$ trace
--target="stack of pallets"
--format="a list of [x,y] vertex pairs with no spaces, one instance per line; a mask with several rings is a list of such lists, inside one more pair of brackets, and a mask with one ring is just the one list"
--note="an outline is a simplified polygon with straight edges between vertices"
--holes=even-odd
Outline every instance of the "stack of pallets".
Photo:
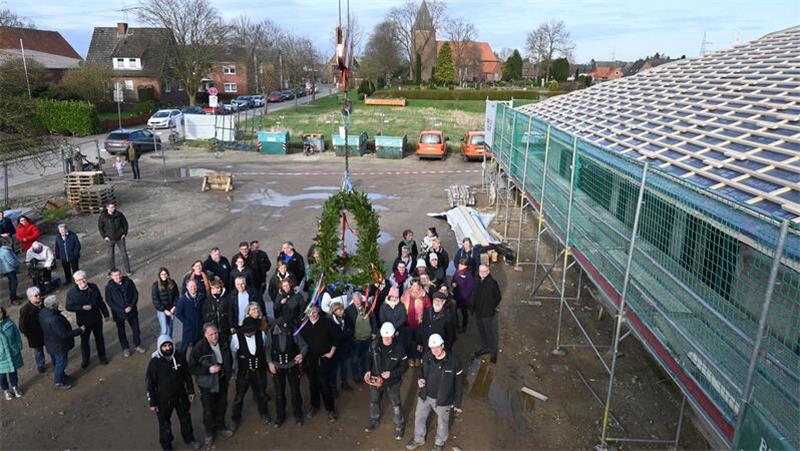
[[74,205],[78,205],[80,198],[81,190],[85,189],[91,186],[98,185],[102,185],[104,181],[103,173],[99,171],[76,171],[65,175],[64,180],[66,193],[68,202]]
[[103,209],[105,204],[115,200],[113,186],[105,184],[103,173],[99,171],[78,171],[67,174],[64,179],[66,193],[68,202],[76,207],[77,210],[82,213],[100,213]]
[[446,191],[448,195],[448,199],[451,209],[460,206],[471,206],[475,205],[475,196],[469,185],[451,185]]
[[114,189],[113,185],[93,185],[80,191],[80,198],[76,205],[78,211],[82,213],[92,213],[96,214],[102,212],[102,211],[107,203],[116,201],[114,194]]

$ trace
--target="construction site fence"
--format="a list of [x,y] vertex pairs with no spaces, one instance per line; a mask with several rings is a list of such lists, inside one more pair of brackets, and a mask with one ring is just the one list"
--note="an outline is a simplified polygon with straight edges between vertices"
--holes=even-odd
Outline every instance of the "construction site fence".
[[[611,152],[501,103],[496,112],[492,154],[506,174],[529,196],[537,210],[573,256],[615,306],[619,304],[643,170],[648,170],[627,291],[626,322],[727,446],[733,446],[737,421],[746,403],[749,415],[755,415],[786,448],[800,449],[800,268],[800,234],[795,223],[790,225],[783,247],[778,246],[782,223],[654,168],[645,169],[645,162]],[[762,308],[768,297],[771,302],[760,343],[757,338]],[[768,294],[768,281],[776,254],[781,258],[773,291]],[[754,373],[748,372],[753,355],[757,357]]]

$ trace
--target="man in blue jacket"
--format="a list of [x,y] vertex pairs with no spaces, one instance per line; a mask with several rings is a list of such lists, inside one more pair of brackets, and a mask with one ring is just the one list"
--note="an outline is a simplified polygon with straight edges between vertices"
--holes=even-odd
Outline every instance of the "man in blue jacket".
[[111,278],[106,286],[106,300],[111,310],[112,316],[117,326],[118,338],[122,348],[124,357],[130,357],[131,353],[130,346],[126,334],[125,325],[126,321],[132,329],[133,343],[136,351],[140,353],[145,353],[145,350],[141,347],[140,330],[137,306],[138,300],[138,292],[134,283],[131,279],[122,275],[119,269],[114,268],[110,271]]
[[10,240],[5,238],[0,238],[0,274],[3,274],[8,280],[10,301],[11,305],[19,305],[21,299],[17,293],[18,281],[17,276],[17,272],[20,266],[20,263],[13,251]]
[[69,284],[72,279],[72,274],[79,270],[79,261],[81,248],[81,244],[76,234],[69,230],[65,224],[58,224],[58,233],[55,240],[54,254],[56,259],[61,260],[62,267],[64,271],[65,279],[65,284]]
[[39,314],[39,320],[44,336],[44,340],[45,346],[50,354],[53,361],[54,369],[54,376],[55,388],[63,390],[69,390],[72,386],[65,383],[65,370],[67,366],[68,353],[75,345],[74,338],[84,332],[87,326],[81,326],[77,329],[73,329],[68,321],[59,310],[59,302],[55,296],[48,296],[44,301],[44,308]]

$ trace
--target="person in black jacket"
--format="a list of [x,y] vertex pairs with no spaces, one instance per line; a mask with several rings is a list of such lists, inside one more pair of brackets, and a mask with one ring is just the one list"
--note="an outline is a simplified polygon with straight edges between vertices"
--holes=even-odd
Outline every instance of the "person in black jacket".
[[[398,257],[402,257],[402,249],[404,246],[408,249],[410,257],[415,261],[418,257],[418,250],[416,242],[414,239],[414,235],[413,230],[407,229],[403,231],[403,236],[402,240],[398,244]],[[409,271],[413,271],[413,268],[409,268]]]
[[101,237],[107,242],[108,248],[109,270],[117,267],[115,261],[115,248],[119,248],[119,250],[122,255],[123,263],[128,276],[132,275],[132,273],[126,246],[126,237],[128,233],[128,223],[124,214],[116,209],[116,202],[111,201],[107,204],[105,209],[100,215],[98,219],[98,226]]
[[381,402],[383,395],[387,394],[392,405],[394,420],[395,440],[401,440],[404,434],[405,426],[405,420],[402,409],[400,388],[402,376],[407,367],[407,355],[403,345],[395,337],[395,328],[391,323],[387,322],[381,326],[380,332],[381,338],[374,341],[371,347],[370,370],[365,374],[364,379],[367,384],[373,376],[382,378],[382,383],[380,387],[370,386],[370,420],[365,430],[369,432],[377,428],[381,415]]
[[222,280],[225,287],[228,291],[232,288],[232,284],[230,282],[230,272],[232,268],[227,258],[221,255],[221,250],[217,247],[213,247],[211,250],[209,255],[203,263],[203,269],[212,275],[211,279],[213,280],[214,276]]
[[68,361],[68,351],[74,347],[74,337],[82,334],[88,328],[83,324],[78,329],[73,329],[68,321],[59,310],[59,302],[55,296],[48,296],[43,303],[45,308],[40,312],[39,317],[40,325],[42,329],[44,338],[44,344],[53,361],[54,369],[54,381],[56,389],[69,390],[71,385],[65,383],[65,371]]
[[471,239],[469,237],[465,237],[462,241],[462,247],[459,248],[454,255],[453,261],[457,263],[463,260],[467,260],[469,264],[468,265],[469,271],[475,276],[477,276],[480,263],[480,249],[473,246]]
[[293,243],[289,241],[282,244],[282,250],[277,257],[275,261],[283,261],[286,263],[288,271],[291,275],[295,283],[295,286],[302,287],[306,276],[305,271],[305,263],[303,258],[300,254],[296,252]]
[[357,385],[363,382],[363,376],[370,367],[368,360],[369,350],[372,340],[377,336],[377,320],[378,314],[377,307],[371,315],[367,315],[369,308],[363,294],[359,292],[354,292],[352,298],[352,302],[345,310],[345,321],[348,329],[352,331],[353,339],[351,365],[353,380]]
[[16,232],[16,228],[13,223],[13,222],[10,218],[6,218],[3,211],[0,211],[0,236],[4,237],[9,239],[14,236]]
[[431,353],[426,353],[421,366],[417,369],[417,384],[420,389],[415,412],[415,421],[414,436],[405,448],[411,450],[424,446],[427,426],[427,420],[432,410],[437,414],[437,427],[433,450],[442,451],[449,434],[449,421],[452,410],[460,414],[463,394],[463,369],[457,356],[453,353],[449,353],[445,350],[443,338],[437,334],[433,334],[429,339],[428,344]]
[[258,304],[262,312],[266,310],[261,292],[249,286],[243,276],[234,280],[234,288],[228,296],[229,314],[229,319],[231,330],[231,334],[235,333],[235,329],[241,326],[247,314],[247,307],[249,303],[254,302]]
[[35,362],[39,373],[45,372],[44,338],[43,332],[39,320],[39,314],[43,308],[43,300],[40,289],[36,286],[28,288],[26,293],[28,300],[20,309],[18,326],[20,331],[27,339],[29,347],[33,350]]
[[[246,241],[242,241],[239,245],[239,252],[234,255],[231,260],[234,269],[238,266],[236,260],[240,257],[244,259],[245,267],[249,269],[250,280],[248,280],[248,286],[255,287],[260,286],[266,279],[266,273],[261,266],[262,261],[250,250],[250,244]],[[239,275],[231,273],[231,280]],[[243,272],[240,269],[239,272]]]
[[259,241],[254,240],[250,242],[250,253],[255,262],[259,272],[256,276],[256,280],[254,280],[255,288],[259,289],[263,293],[265,292],[266,288],[267,275],[271,268],[272,264],[266,252],[260,250],[260,246]]
[[205,300],[203,304],[203,319],[204,323],[210,323],[215,325],[218,329],[222,341],[228,342],[233,330],[230,320],[231,307],[230,304],[230,298],[226,289],[223,285],[221,280],[215,280],[210,283],[210,294]]
[[281,260],[276,263],[276,272],[272,276],[269,281],[267,289],[267,293],[271,301],[276,302],[278,294],[281,288],[281,282],[285,279],[293,277],[289,274],[287,264]]
[[433,334],[438,334],[443,338],[446,351],[451,353],[456,336],[456,324],[451,310],[446,307],[447,296],[440,292],[436,292],[433,296],[432,306],[424,311],[422,322],[418,336],[418,345],[423,348]]
[[308,418],[312,418],[320,408],[320,396],[322,399],[330,422],[335,422],[337,418],[334,397],[329,384],[331,365],[331,360],[337,351],[336,347],[340,332],[330,318],[320,316],[320,305],[312,304],[309,314],[309,320],[302,329],[301,333],[304,339],[308,344],[308,353],[305,359],[305,368],[309,381],[311,407],[307,414]]
[[205,444],[208,448],[213,444],[216,433],[226,438],[233,436],[233,431],[225,426],[225,413],[227,406],[227,396],[229,380],[232,375],[232,356],[228,344],[219,340],[218,329],[214,325],[206,323],[203,327],[203,337],[192,349],[188,364],[190,373],[195,376],[195,380],[200,390],[200,394],[203,411],[203,421],[205,432]]
[[174,343],[168,335],[161,335],[158,339],[156,351],[152,353],[146,372],[146,385],[149,409],[156,413],[159,426],[159,441],[163,450],[171,450],[173,439],[171,421],[173,409],[177,414],[180,424],[181,434],[184,442],[194,449],[200,449],[201,445],[195,440],[190,413],[190,404],[194,399],[195,395],[193,383],[184,357],[175,351]]
[[291,323],[295,326],[299,325],[301,319],[303,315],[304,305],[303,296],[295,290],[293,277],[281,280],[281,287],[273,304],[274,313],[274,317],[277,318],[285,316],[290,319]]
[[484,265],[480,265],[478,273],[479,277],[475,280],[473,290],[473,309],[479,332],[481,343],[481,347],[475,354],[476,357],[484,354],[489,353],[491,362],[496,364],[498,352],[498,327],[497,308],[501,300],[501,291],[498,284],[491,275],[489,267]]
[[248,286],[254,286],[254,271],[247,265],[247,261],[245,257],[237,253],[232,259],[232,267],[229,276],[229,286],[233,287],[236,278],[244,277]]
[[153,283],[151,290],[152,302],[155,309],[160,328],[160,335],[168,335],[171,339],[173,332],[173,327],[177,301],[179,297],[179,293],[177,283],[171,277],[167,268],[163,267],[159,269],[159,275],[157,281]]
[[348,373],[354,340],[354,332],[350,325],[345,318],[345,312],[343,304],[337,301],[332,303],[330,307],[331,315],[329,316],[339,331],[339,338],[336,344],[336,351],[331,361],[331,367],[329,383],[333,390],[334,395],[338,397],[338,390],[340,386],[343,391],[352,391],[352,387],[348,384]]
[[65,284],[69,283],[72,279],[71,277],[73,273],[79,270],[79,263],[81,248],[80,242],[76,234],[69,230],[65,224],[58,224],[58,233],[55,238],[54,255],[56,259],[61,260],[62,267],[64,271],[65,279]]
[[78,326],[85,326],[81,338],[82,368],[88,368],[90,357],[89,336],[94,335],[96,349],[100,362],[104,365],[108,363],[103,333],[103,320],[107,321],[111,320],[108,308],[96,284],[89,283],[85,271],[79,270],[73,274],[74,286],[70,288],[67,294],[66,310],[70,311],[75,313]]
[[248,389],[252,389],[253,393],[261,419],[264,424],[269,424],[271,420],[268,409],[268,399],[266,395],[267,383],[267,364],[266,351],[269,347],[269,338],[260,328],[261,322],[253,317],[247,317],[238,331],[231,339],[230,349],[234,358],[236,375],[236,387],[232,410],[233,431],[237,429],[241,421],[243,401]]
[[[425,255],[427,267],[431,267],[430,258],[431,254],[436,254],[438,258],[438,267],[439,267],[446,271],[450,262],[449,256],[447,252],[442,245],[440,239],[437,237],[432,240],[432,246],[429,254]],[[430,275],[430,268],[428,268],[428,272]]]
[[269,371],[273,376],[276,398],[276,418],[273,424],[274,428],[280,428],[286,418],[286,384],[289,383],[293,414],[298,425],[302,426],[304,422],[302,411],[302,398],[300,390],[300,367],[308,350],[308,346],[301,334],[293,334],[293,324],[288,316],[277,318],[270,331],[270,343],[267,355]]
[[111,278],[105,287],[106,300],[111,310],[113,318],[116,324],[120,344],[123,350],[124,357],[130,357],[131,353],[130,346],[126,334],[125,325],[126,321],[130,326],[132,331],[133,343],[136,352],[145,353],[145,350],[141,346],[141,342],[139,322],[137,306],[138,302],[138,291],[134,283],[130,278],[123,276],[119,270],[115,268],[110,272]]

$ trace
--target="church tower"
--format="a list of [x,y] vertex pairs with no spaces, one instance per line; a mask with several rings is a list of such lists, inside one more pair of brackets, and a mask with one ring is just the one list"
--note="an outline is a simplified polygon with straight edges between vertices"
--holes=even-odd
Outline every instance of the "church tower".
[[421,79],[428,82],[431,78],[436,59],[436,32],[430,12],[426,2],[423,0],[414,23],[412,30],[412,41],[414,49],[411,63],[412,79],[413,77],[413,71],[416,66],[414,59],[418,53],[421,60],[422,74]]

